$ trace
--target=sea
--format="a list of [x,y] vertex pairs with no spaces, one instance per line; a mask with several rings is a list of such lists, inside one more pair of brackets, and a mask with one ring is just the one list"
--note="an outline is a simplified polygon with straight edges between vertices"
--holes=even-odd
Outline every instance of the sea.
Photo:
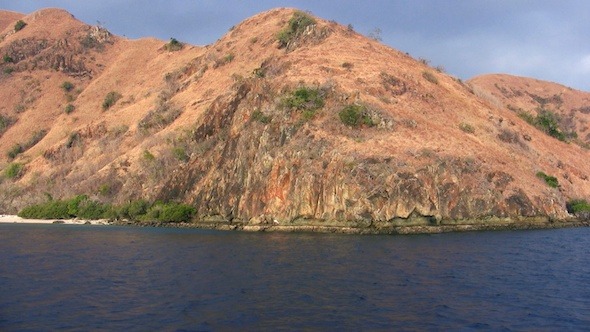
[[590,331],[590,228],[459,233],[428,235],[358,235],[291,233],[252,233],[190,229],[125,227],[121,226],[0,224],[0,331],[408,331],[464,331],[479,330],[502,331]]

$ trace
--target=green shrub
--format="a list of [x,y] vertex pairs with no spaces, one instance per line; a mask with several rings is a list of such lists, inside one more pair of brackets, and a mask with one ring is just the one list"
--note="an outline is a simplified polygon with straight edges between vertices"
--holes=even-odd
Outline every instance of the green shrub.
[[310,110],[314,111],[319,109],[324,106],[324,99],[322,94],[319,89],[315,88],[301,87],[296,90],[290,95],[283,99],[283,105],[289,108],[300,110]]
[[142,155],[143,159],[147,161],[151,161],[155,160],[155,157],[149,150],[145,149]]
[[105,110],[109,109],[111,107],[121,98],[122,98],[122,95],[117,92],[113,91],[111,91],[106,95],[104,100],[102,104],[102,109]]
[[169,51],[177,51],[181,50],[184,46],[184,44],[180,42],[176,39],[175,38],[171,38],[169,42],[164,46],[165,49]]
[[74,84],[68,81],[64,81],[61,86],[61,87],[65,92],[69,92],[73,90],[75,86],[74,85]]
[[541,109],[536,116],[535,116],[525,111],[519,111],[517,115],[528,123],[534,126],[549,135],[561,141],[565,141],[569,138],[570,139],[577,137],[577,132],[563,133],[559,127],[559,119],[558,115],[548,110]]
[[72,104],[67,104],[64,109],[64,111],[66,114],[70,114],[71,113],[75,110],[75,106]]
[[79,203],[77,208],[77,212],[75,216],[78,218],[91,220],[102,219],[106,217],[106,212],[109,211],[109,206],[93,200],[86,198]]
[[161,209],[159,213],[158,220],[164,222],[183,222],[190,221],[195,213],[195,209],[191,206],[185,204],[171,203],[161,205]]
[[374,124],[370,117],[367,113],[367,110],[365,106],[352,104],[344,107],[339,113],[339,117],[342,123],[348,126],[355,127],[362,125],[373,126]]
[[16,179],[22,176],[24,171],[24,165],[21,163],[12,162],[14,163],[7,164],[9,165],[4,169],[4,174],[7,178],[12,179]]
[[566,203],[566,207],[569,213],[571,213],[575,214],[583,212],[590,212],[590,205],[586,200],[582,199],[576,199],[569,201]]
[[554,113],[550,111],[546,110],[541,110],[538,114],[535,120],[535,125],[540,129],[549,135],[561,141],[565,141],[566,137],[564,133],[560,130],[558,120],[558,116]]
[[541,171],[540,171],[535,175],[539,178],[544,180],[547,185],[553,188],[557,188],[559,185],[558,180],[556,177],[548,175]]
[[18,216],[22,218],[39,219],[65,219],[70,218],[68,211],[68,202],[59,200],[48,200],[50,201],[40,204],[32,205],[24,208],[18,212]]
[[3,57],[3,62],[6,63],[14,63],[14,59],[10,56],[7,54],[6,53]]
[[6,67],[3,69],[3,73],[9,75],[13,73],[14,72],[14,68],[12,67]]
[[8,158],[13,159],[15,158],[24,151],[24,149],[22,145],[17,143],[18,144],[13,145],[13,147],[9,149],[9,150],[7,153]]
[[288,22],[288,26],[284,29],[279,32],[277,36],[279,43],[279,48],[287,47],[290,42],[304,31],[307,27],[316,23],[316,22],[312,17],[305,13],[300,11],[296,11]]
[[44,219],[58,219],[77,218],[93,220],[105,218],[105,217],[110,209],[110,206],[101,203],[90,199],[85,195],[79,195],[67,200],[54,200],[50,198],[47,202],[26,207],[19,212],[18,215],[23,218]]
[[23,29],[27,24],[22,20],[19,20],[15,23],[14,30],[17,32]]
[[472,125],[462,122],[461,124],[460,122],[459,128],[463,131],[471,134],[475,133],[475,129]]
[[423,71],[422,74],[423,77],[428,81],[434,84],[438,84],[438,80],[436,76],[432,73],[428,71]]

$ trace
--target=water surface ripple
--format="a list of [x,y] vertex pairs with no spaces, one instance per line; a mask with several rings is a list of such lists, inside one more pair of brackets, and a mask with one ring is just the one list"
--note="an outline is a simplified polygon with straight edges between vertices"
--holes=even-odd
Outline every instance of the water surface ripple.
[[201,230],[64,225],[30,225],[2,224],[0,230],[0,331],[41,330],[131,330],[203,331],[216,330],[477,330],[588,330],[590,326],[590,228],[501,232],[458,233],[437,235],[387,236],[221,232]]

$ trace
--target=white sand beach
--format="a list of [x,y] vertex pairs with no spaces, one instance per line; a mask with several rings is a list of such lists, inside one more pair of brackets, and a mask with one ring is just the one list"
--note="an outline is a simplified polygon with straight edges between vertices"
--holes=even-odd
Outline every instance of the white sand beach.
[[79,224],[104,225],[108,225],[109,221],[104,219],[102,220],[93,220],[71,219],[46,219],[48,220],[40,219],[26,219],[19,217],[15,215],[0,215],[0,223],[11,223],[34,224],[54,224],[52,223],[61,224]]

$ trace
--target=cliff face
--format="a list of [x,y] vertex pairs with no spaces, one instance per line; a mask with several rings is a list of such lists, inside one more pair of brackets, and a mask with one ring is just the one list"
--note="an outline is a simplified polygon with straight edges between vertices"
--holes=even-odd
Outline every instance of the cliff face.
[[[214,44],[199,48],[185,45],[179,51],[159,40],[131,41],[112,36],[105,30],[61,17],[63,35],[49,35],[31,44],[30,35],[43,36],[45,24],[36,24],[32,17],[51,18],[64,12],[52,10],[23,17],[28,27],[15,33],[8,24],[0,49],[19,61],[2,64],[6,69],[0,81],[6,102],[0,111],[6,124],[0,144],[5,169],[21,164],[19,176],[6,177],[0,186],[3,208],[7,212],[44,199],[44,192],[58,198],[85,193],[104,201],[119,203],[138,198],[181,201],[195,205],[199,220],[243,222],[253,224],[383,226],[416,224],[427,225],[484,220],[520,220],[524,218],[567,218],[566,200],[590,196],[588,152],[578,144],[553,138],[519,117],[517,113],[483,96],[481,85],[467,84],[337,24],[309,17],[290,9],[278,9],[257,15],[239,24]],[[560,186],[554,189],[537,176],[538,171],[556,177]],[[17,143],[27,148],[13,156],[9,154]],[[64,92],[65,80],[76,87]],[[31,134],[39,132],[44,133],[31,143]],[[110,95],[115,102],[104,107]]]

